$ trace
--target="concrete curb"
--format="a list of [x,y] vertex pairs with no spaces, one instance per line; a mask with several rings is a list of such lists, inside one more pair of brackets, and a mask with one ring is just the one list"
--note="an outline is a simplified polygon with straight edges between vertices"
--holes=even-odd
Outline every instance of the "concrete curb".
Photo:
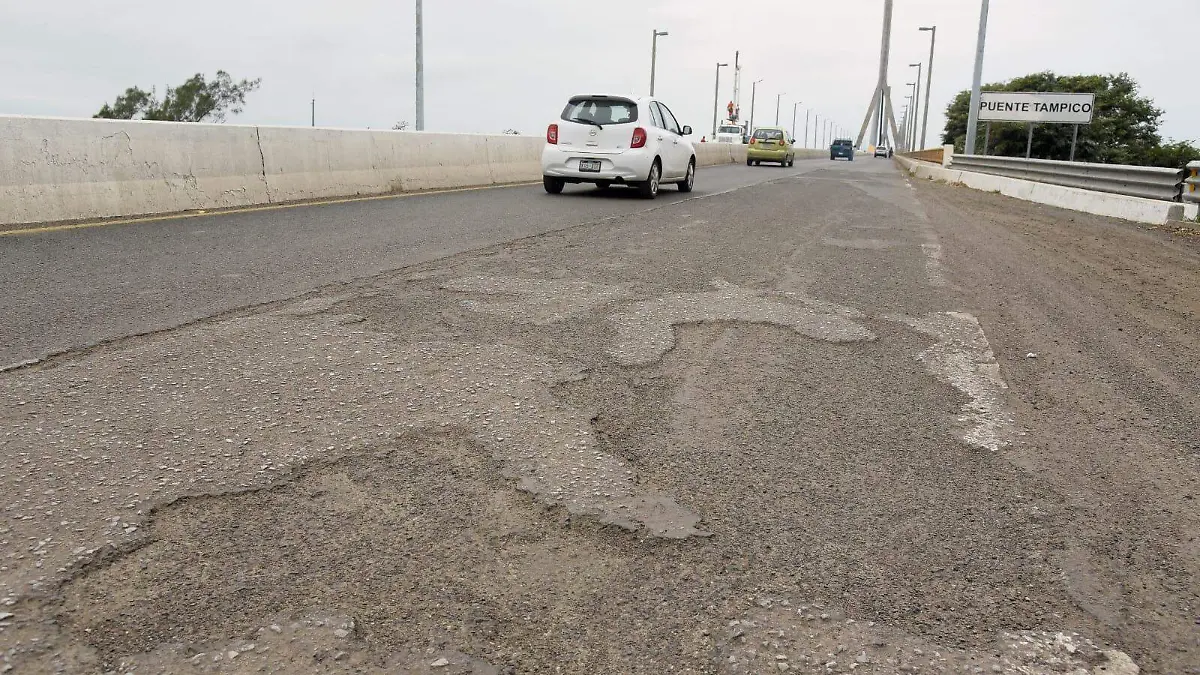
[[1155,225],[1164,225],[1170,222],[1196,218],[1196,209],[1191,205],[1119,195],[953,169],[896,155],[895,160],[910,176],[992,192],[1027,201],[1098,215]]

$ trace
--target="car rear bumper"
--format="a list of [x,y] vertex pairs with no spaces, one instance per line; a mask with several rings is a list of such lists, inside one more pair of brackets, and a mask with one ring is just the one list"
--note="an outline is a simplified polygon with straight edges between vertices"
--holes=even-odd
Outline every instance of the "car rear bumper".
[[[541,167],[544,176],[563,178],[571,182],[595,182],[599,181],[628,182],[644,181],[648,177],[654,157],[649,153],[635,149],[613,154],[589,154],[576,148],[562,148],[552,145],[546,145],[542,154]],[[601,168],[599,172],[585,172],[579,170],[580,161],[585,159],[600,160]]]
[[752,147],[747,149],[747,158],[752,160],[775,161],[780,161],[787,158],[790,153],[787,149],[778,149],[766,150]]

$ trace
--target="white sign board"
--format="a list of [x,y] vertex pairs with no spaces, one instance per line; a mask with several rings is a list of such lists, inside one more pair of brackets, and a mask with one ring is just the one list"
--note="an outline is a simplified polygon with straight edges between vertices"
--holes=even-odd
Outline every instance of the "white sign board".
[[981,92],[979,116],[980,121],[1009,121],[1039,123],[1089,124],[1093,116],[1095,94],[1088,93],[1008,92]]

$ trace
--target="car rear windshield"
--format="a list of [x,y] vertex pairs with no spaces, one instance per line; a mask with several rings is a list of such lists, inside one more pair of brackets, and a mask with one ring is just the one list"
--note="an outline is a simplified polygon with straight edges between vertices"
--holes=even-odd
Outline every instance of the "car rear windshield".
[[852,141],[844,139],[834,140],[834,145],[838,147],[848,147],[852,146]]
[[581,119],[603,125],[608,124],[621,124],[634,122],[638,121],[638,110],[636,104],[626,101],[599,99],[579,99],[567,104],[562,113],[561,119],[565,121],[577,120]]
[[742,130],[740,127],[734,126],[723,126],[718,128],[718,132],[722,134],[740,134]]
[[774,129],[759,129],[754,132],[754,138],[761,140],[778,140],[784,138],[784,134],[782,130]]

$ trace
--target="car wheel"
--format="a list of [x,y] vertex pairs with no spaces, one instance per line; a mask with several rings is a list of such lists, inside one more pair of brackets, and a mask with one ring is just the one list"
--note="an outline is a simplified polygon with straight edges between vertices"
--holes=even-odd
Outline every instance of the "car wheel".
[[746,161],[746,165],[748,166],[752,166],[753,165],[753,161],[752,160],[748,158]]
[[794,154],[789,160],[788,166],[790,167],[794,167],[795,159]]
[[564,179],[547,176],[543,176],[543,182],[544,188],[547,193],[554,194],[558,194],[562,192],[565,185],[565,181]]
[[661,171],[661,167],[657,159],[651,166],[648,179],[639,185],[639,192],[641,196],[646,199],[652,199],[656,198],[660,187]]
[[684,180],[677,183],[678,190],[683,193],[688,193],[692,191],[694,186],[695,172],[695,161],[693,158],[689,163],[686,176]]

